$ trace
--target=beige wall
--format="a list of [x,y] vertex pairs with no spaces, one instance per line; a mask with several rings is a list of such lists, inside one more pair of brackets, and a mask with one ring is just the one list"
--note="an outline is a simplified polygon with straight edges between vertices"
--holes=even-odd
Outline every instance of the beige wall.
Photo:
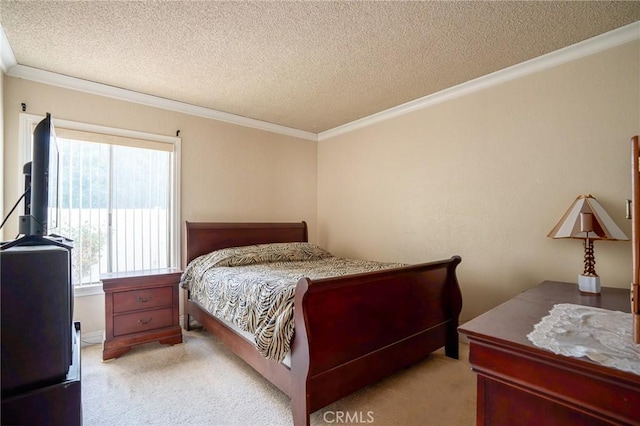
[[[634,42],[380,123],[318,143],[318,216],[320,243],[337,254],[391,261],[417,262],[462,255],[459,274],[464,300],[462,320],[469,319],[545,279],[575,282],[583,267],[583,247],[579,240],[552,240],[545,237],[579,194],[592,193],[629,237],[631,225],[625,218],[625,199],[630,198],[630,137],[640,132],[640,42]],[[596,268],[604,286],[627,287],[631,279],[631,246],[629,242],[595,242]]]
[[[463,320],[469,319],[545,279],[573,281],[582,270],[583,247],[577,240],[550,240],[545,237],[579,193],[594,194],[625,232],[630,236],[630,222],[624,219],[624,200],[630,196],[629,137],[640,132],[640,41],[629,44],[317,143],[257,130],[7,77],[1,90],[4,101],[4,208],[7,212],[19,194],[21,174],[17,148],[19,104],[25,101],[31,114],[50,112],[57,118],[167,135],[182,131],[182,220],[308,220],[311,238],[337,254],[390,261],[421,262],[460,254],[464,259],[458,271],[464,298]],[[597,269],[605,286],[627,287],[631,273],[630,242],[595,242]],[[81,297],[76,304],[76,319],[83,321],[83,334],[104,329],[103,297]],[[17,220],[9,222],[7,236],[16,234]]]
[[[216,121],[60,88],[5,76],[4,92],[5,154],[3,174],[6,212],[18,198],[22,180],[22,167],[19,163],[18,136],[18,124],[21,102],[27,103],[27,112],[33,114],[52,113],[54,118],[76,121],[171,136],[179,129],[182,142],[181,185],[182,206],[181,211],[182,221],[308,221],[310,241],[316,241],[317,209],[316,204],[317,142],[290,137]],[[83,333],[90,333],[104,329],[104,296],[77,297],[74,316],[82,322]],[[17,215],[8,222],[6,235],[15,235],[17,231]]]

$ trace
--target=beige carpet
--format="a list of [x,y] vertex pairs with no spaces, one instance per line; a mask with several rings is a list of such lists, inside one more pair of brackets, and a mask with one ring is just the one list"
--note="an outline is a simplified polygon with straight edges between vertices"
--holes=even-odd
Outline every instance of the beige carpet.
[[[287,425],[292,424],[289,398],[233,354],[206,331],[184,332],[184,344],[169,347],[153,343],[135,347],[128,353],[112,361],[101,362],[101,345],[88,346],[82,349],[82,392],[84,425]],[[475,376],[468,365],[468,346],[461,343],[461,360],[455,360],[445,357],[441,349],[426,360],[379,383],[363,389],[312,414],[311,425],[344,425],[348,424],[453,426],[457,425],[472,426],[475,422]]]

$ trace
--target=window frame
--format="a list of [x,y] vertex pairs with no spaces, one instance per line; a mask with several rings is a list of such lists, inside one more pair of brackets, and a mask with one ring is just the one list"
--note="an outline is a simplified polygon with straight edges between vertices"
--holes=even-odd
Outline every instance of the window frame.
[[[181,261],[181,227],[180,209],[181,203],[180,190],[181,138],[98,125],[66,120],[57,119],[52,115],[54,128],[56,127],[135,139],[140,139],[163,143],[172,144],[170,176],[171,182],[170,212],[171,216],[169,228],[170,248],[170,266],[178,269]],[[43,119],[45,115],[19,113],[19,139],[20,143],[19,160],[21,166],[32,160],[32,135],[34,126]],[[102,285],[92,285],[80,287],[74,287],[74,297],[103,294]],[[18,179],[18,193],[24,192],[23,179]]]

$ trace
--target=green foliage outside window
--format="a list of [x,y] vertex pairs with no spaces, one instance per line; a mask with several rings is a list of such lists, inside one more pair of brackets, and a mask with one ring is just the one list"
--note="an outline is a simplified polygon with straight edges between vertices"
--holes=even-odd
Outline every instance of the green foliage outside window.
[[71,227],[69,226],[62,228],[60,234],[73,240],[72,259],[72,281],[74,285],[81,283],[86,279],[90,279],[92,267],[99,264],[101,247],[105,240],[104,233],[97,227],[86,222],[78,226]]

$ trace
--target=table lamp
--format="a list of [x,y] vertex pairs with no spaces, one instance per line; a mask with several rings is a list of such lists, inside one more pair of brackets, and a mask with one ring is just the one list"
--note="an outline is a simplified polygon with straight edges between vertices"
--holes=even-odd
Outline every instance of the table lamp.
[[578,276],[578,286],[581,293],[600,295],[600,279],[595,270],[595,259],[593,245],[593,240],[628,240],[628,238],[592,195],[579,195],[569,208],[560,221],[547,236],[551,238],[571,238],[584,240],[585,255],[584,260],[584,272]]

